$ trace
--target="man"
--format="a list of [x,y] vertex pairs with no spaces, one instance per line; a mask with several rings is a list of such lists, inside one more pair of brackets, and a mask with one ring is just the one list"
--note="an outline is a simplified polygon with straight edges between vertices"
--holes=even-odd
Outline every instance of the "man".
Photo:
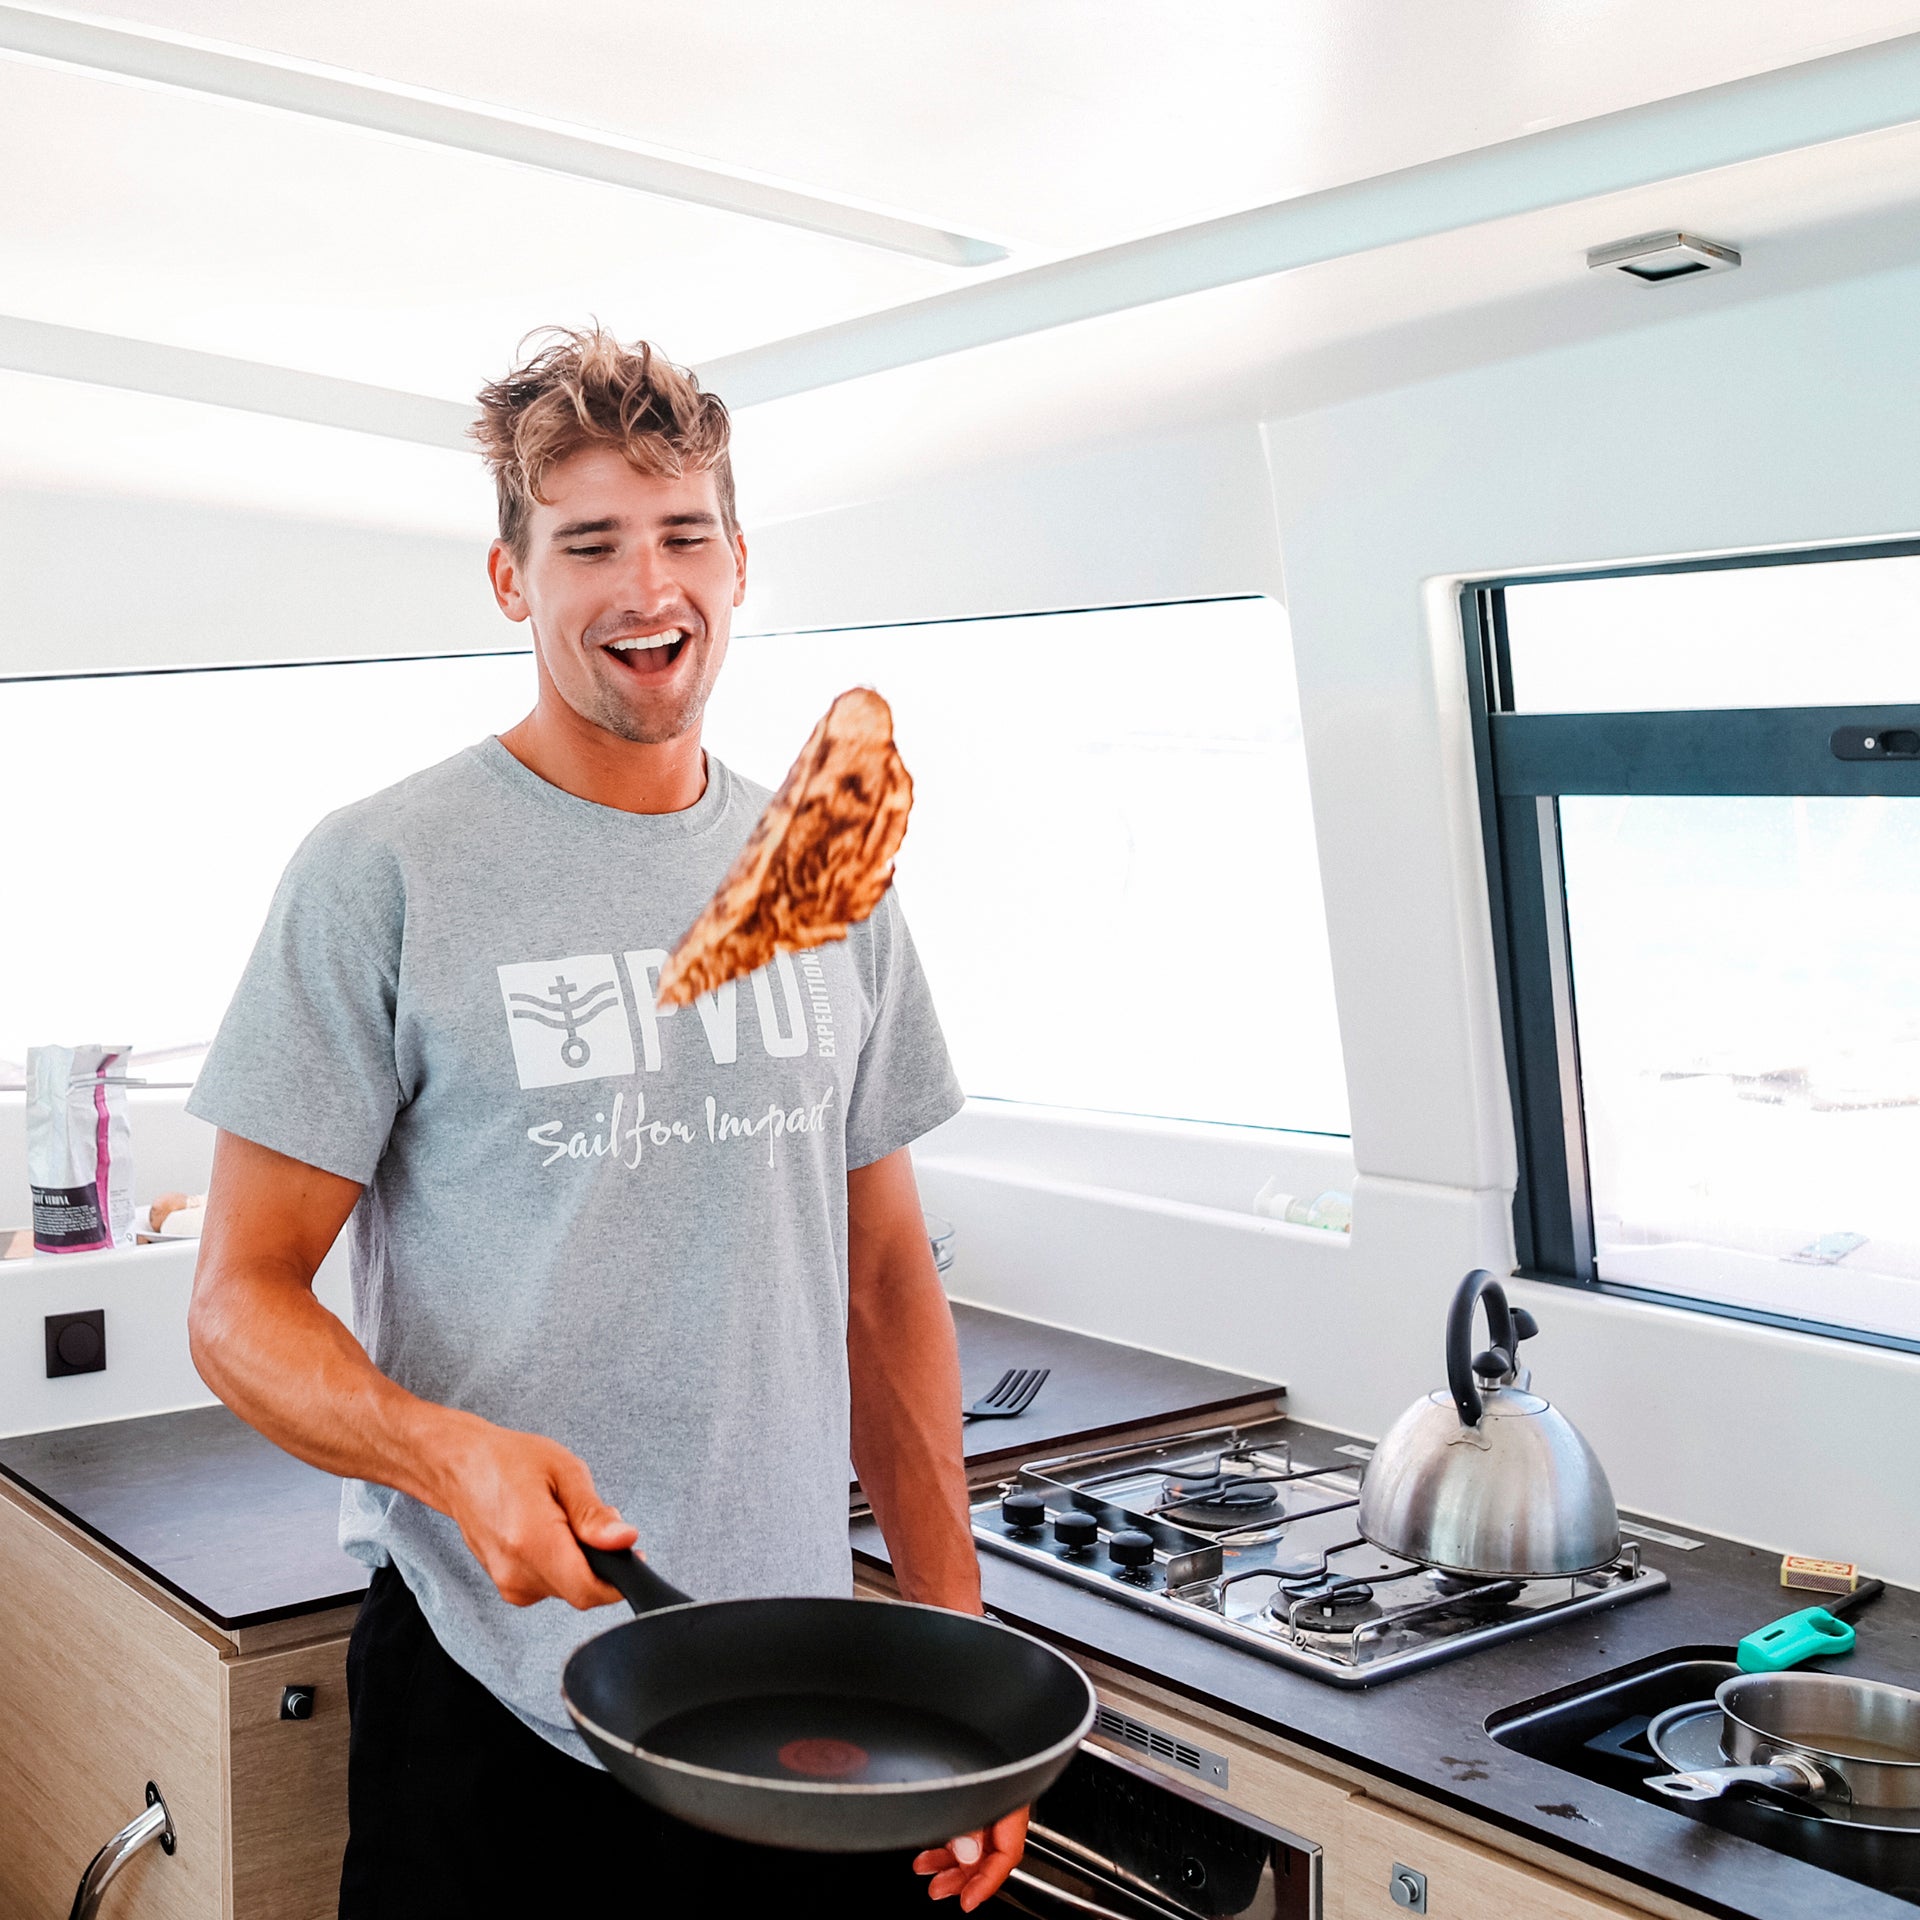
[[[649,1812],[592,1762],[558,1697],[565,1655],[625,1614],[578,1547],[639,1548],[697,1598],[850,1591],[845,1494],[850,1450],[909,1598],[978,1612],[951,1320],[932,1263],[906,1146],[962,1099],[894,896],[798,979],[788,958],[680,1013],[654,1007],[658,967],[728,866],[768,796],[702,752],[701,723],[747,580],[721,403],[651,350],[566,332],[484,394],[476,435],[497,482],[500,530],[487,562],[500,608],[532,631],[537,705],[517,726],[323,821],[294,857],[189,1107],[220,1129],[190,1326],[195,1362],[217,1394],[280,1446],[345,1479],[342,1544],[375,1569],[350,1648],[350,1832],[340,1901],[343,1920],[572,1911],[681,1914],[686,1887],[721,1912],[882,1911],[916,1885],[904,1862],[824,1861],[721,1842]],[[969,1911],[997,1889],[1021,1851],[1024,1814],[911,1863]],[[357,1341],[312,1295],[313,1272],[351,1216]]]

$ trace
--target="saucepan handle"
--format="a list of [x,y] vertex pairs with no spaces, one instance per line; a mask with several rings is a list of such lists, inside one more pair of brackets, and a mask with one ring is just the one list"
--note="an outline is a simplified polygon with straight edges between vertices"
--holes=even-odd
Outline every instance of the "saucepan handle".
[[614,1551],[602,1549],[580,1542],[581,1550],[594,1574],[621,1593],[636,1615],[662,1608],[686,1604],[692,1598],[663,1578],[637,1553],[630,1549]]
[[1476,1305],[1485,1298],[1492,1346],[1502,1351],[1511,1363],[1515,1350],[1515,1333],[1511,1314],[1502,1285],[1490,1271],[1478,1269],[1468,1273],[1457,1288],[1449,1310],[1446,1331],[1446,1357],[1449,1388],[1463,1425],[1477,1427],[1484,1407],[1473,1372],[1472,1330]]
[[1775,1764],[1711,1768],[1651,1777],[1643,1783],[1652,1790],[1672,1799],[1694,1801],[1717,1799],[1735,1786],[1746,1785],[1768,1788],[1805,1797],[1822,1795],[1828,1784],[1822,1772],[1810,1762],[1782,1754]]

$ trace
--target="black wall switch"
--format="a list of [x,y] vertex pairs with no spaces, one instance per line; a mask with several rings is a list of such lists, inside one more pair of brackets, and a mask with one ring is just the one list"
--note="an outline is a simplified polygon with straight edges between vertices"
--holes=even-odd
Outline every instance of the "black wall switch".
[[104,1370],[107,1365],[103,1309],[45,1316],[46,1374],[50,1379]]

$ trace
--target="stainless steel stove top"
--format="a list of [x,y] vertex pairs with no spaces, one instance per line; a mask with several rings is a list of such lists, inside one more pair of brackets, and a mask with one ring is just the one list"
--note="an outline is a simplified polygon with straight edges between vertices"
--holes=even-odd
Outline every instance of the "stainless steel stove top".
[[1341,1686],[1365,1685],[1667,1587],[1666,1575],[1641,1565],[1635,1544],[1606,1569],[1573,1578],[1493,1581],[1461,1577],[1394,1557],[1360,1540],[1355,1525],[1357,1466],[1296,1465],[1290,1424],[1280,1420],[1031,1463],[972,1511],[974,1532],[983,1546]]

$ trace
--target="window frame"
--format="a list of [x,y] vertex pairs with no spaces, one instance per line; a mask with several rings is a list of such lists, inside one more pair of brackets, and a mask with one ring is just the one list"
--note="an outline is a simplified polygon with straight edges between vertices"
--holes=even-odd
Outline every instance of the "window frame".
[[1494,577],[1464,583],[1460,603],[1498,997],[1517,1163],[1513,1216],[1517,1272],[1529,1280],[1891,1350],[1920,1354],[1920,1339],[1604,1279],[1595,1270],[1578,1028],[1557,805],[1562,795],[1920,796],[1920,760],[1840,761],[1828,744],[1835,728],[1864,725],[1920,728],[1920,704],[1525,714],[1514,710],[1504,590],[1558,582],[1916,556],[1920,541],[1909,540],[1650,565]]

